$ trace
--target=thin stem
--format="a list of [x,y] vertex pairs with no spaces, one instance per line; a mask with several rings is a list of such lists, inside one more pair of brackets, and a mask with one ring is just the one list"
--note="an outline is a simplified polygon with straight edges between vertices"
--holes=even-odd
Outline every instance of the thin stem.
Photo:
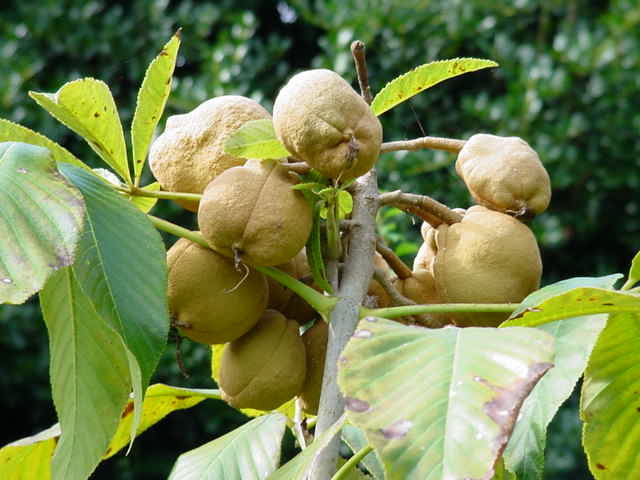
[[408,278],[412,276],[412,271],[395,253],[392,249],[387,246],[379,239],[377,239],[376,244],[376,249],[378,253],[382,256],[387,263],[400,279],[404,279]]
[[441,223],[450,224],[461,222],[463,215],[430,197],[411,193],[406,193],[398,190],[391,192],[380,194],[379,201],[380,205],[391,205],[403,210],[416,214],[436,228]]
[[145,190],[136,186],[132,186],[128,188],[118,188],[118,190],[128,195],[132,196],[147,197],[163,199],[200,201],[202,198],[202,194],[176,192],[160,191],[155,191]]
[[373,451],[373,447],[371,445],[367,445],[356,453],[348,460],[345,463],[336,473],[331,480],[342,480],[348,478],[348,475],[351,470],[357,467],[358,463],[372,451]]
[[303,162],[295,162],[291,163],[283,163],[282,165],[288,169],[288,170],[292,171],[301,175],[307,174],[311,169],[311,168],[307,163]]
[[385,308],[369,309],[362,307],[360,309],[360,319],[369,316],[391,319],[406,316],[430,313],[512,313],[517,308],[518,304],[491,304],[469,303],[452,303],[450,304],[441,304],[413,305]]
[[303,418],[301,398],[296,398],[295,403],[294,426],[293,431],[296,438],[300,446],[300,448],[304,450],[307,446],[307,444],[302,425]]
[[410,299],[404,296],[396,289],[385,270],[379,268],[375,268],[373,278],[376,280],[389,296],[394,306],[399,306],[416,305],[416,303]]
[[463,147],[466,142],[465,140],[426,136],[410,140],[386,142],[381,145],[380,153],[385,153],[395,151],[407,150],[412,151],[424,149],[429,149],[442,150],[454,153],[458,153]]
[[365,44],[359,40],[351,42],[351,52],[354,59],[361,95],[367,104],[371,104],[373,100],[368,80],[368,71],[366,63],[365,48]]
[[[252,267],[256,270],[274,279],[300,296],[313,308],[325,318],[327,318],[338,301],[336,297],[325,296],[286,273],[273,267]],[[146,215],[157,229],[165,231],[175,236],[186,238],[191,241],[196,243],[205,248],[210,248],[210,247],[200,232],[192,231],[185,228],[162,219],[151,215]]]
[[624,285],[622,286],[620,290],[623,291],[631,290],[634,285],[638,282],[638,279],[632,278],[628,278]]

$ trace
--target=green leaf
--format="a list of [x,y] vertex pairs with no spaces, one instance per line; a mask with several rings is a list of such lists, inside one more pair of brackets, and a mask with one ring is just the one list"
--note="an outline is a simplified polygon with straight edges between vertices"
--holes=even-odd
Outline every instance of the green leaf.
[[559,295],[554,296],[534,306],[525,308],[523,312],[521,308],[508,320],[510,325],[535,326],[568,318],[605,313],[640,313],[640,296],[622,292],[598,288],[585,287],[573,289]]
[[86,479],[97,466],[117,428],[121,412],[127,401],[131,387],[130,375],[126,352],[120,336],[104,321],[82,289],[72,268],[68,267],[55,273],[49,280],[41,293],[41,305],[50,340],[51,364],[50,370],[53,398],[62,431],[52,462],[53,477],[57,479]]
[[348,420],[363,430],[369,442],[380,455],[389,479],[462,478],[491,478],[495,465],[509,438],[524,400],[541,377],[552,366],[553,338],[541,330],[518,327],[504,328],[456,328],[430,329],[406,326],[383,319],[368,317],[359,323],[358,328],[344,350],[339,367],[338,382],[345,397]]
[[340,430],[345,422],[346,416],[342,415],[333,425],[314,440],[309,446],[267,478],[267,480],[304,480],[315,459],[322,451]]
[[30,96],[42,107],[62,123],[84,138],[96,153],[124,179],[130,184],[131,179],[127,161],[126,148],[123,130],[114,100],[108,86],[104,82],[91,78],[85,78],[69,82],[62,86],[57,92],[52,94],[35,92],[29,92]]
[[250,120],[244,124],[233,134],[228,138],[225,144],[225,152],[237,157],[259,159],[278,159],[286,157],[290,155],[284,146],[276,137],[271,119]]
[[67,164],[61,164],[62,173],[83,193],[87,216],[84,232],[78,246],[77,260],[74,266],[78,281],[98,311],[114,330],[121,335],[127,350],[136,406],[131,434],[132,441],[140,419],[143,396],[152,374],[166,345],[170,321],[168,316],[166,254],[162,239],[145,215],[129,202],[102,181],[78,168]]
[[[612,290],[616,282],[623,277],[621,273],[598,277],[576,277],[560,281],[546,286],[530,294],[520,303],[515,311],[509,317],[514,318],[518,317],[523,313],[554,297],[577,288],[586,287],[598,288]],[[502,325],[518,325],[522,326],[523,324],[519,322],[513,322],[508,320]]]
[[[172,412],[193,407],[205,399],[221,399],[220,390],[180,388],[158,383],[147,388],[142,411],[141,421],[137,429],[136,435],[138,436]],[[103,459],[110,458],[129,443],[132,419],[132,413],[134,409],[133,401],[129,400],[122,413],[120,422]]]
[[547,427],[564,401],[569,397],[586,366],[588,359],[600,333],[606,325],[607,315],[602,314],[586,317],[578,317],[541,325],[538,328],[552,335],[555,339],[555,348],[554,367],[540,380],[522,406],[520,416],[504,454],[505,462],[509,470],[515,473],[519,480],[539,480],[543,479],[544,455]]
[[180,30],[178,30],[148,67],[140,89],[138,93],[136,109],[134,114],[131,132],[135,181],[138,182],[143,168],[153,133],[161,117],[171,90],[172,77],[174,72],[177,55],[180,44]]
[[51,460],[60,432],[60,424],[56,424],[51,427],[35,435],[11,443],[0,448],[0,478],[15,480],[51,480]]
[[201,480],[208,479],[241,480],[264,479],[277,468],[279,462],[281,444],[286,424],[286,418],[278,412],[257,418],[221,437],[197,448],[181,455],[176,462],[168,480]]
[[[350,424],[345,424],[341,433],[342,439],[349,447],[354,454],[363,448],[368,445],[368,443],[362,430]],[[361,462],[362,465],[366,467],[368,471],[375,480],[384,480],[384,468],[375,450],[366,456]]]
[[640,362],[638,361],[640,349],[640,315],[625,313],[611,316],[592,353],[584,378],[581,401],[581,415],[583,422],[583,445],[588,458],[589,467],[596,480],[615,480],[636,478],[640,468],[640,403]]
[[[130,201],[144,213],[148,213],[156,204],[159,199],[154,197],[132,196],[126,196]],[[155,192],[160,191],[161,187],[158,182],[154,182],[142,188],[144,190]]]
[[371,105],[372,110],[376,115],[380,115],[413,96],[445,80],[467,73],[490,67],[498,67],[497,63],[491,60],[472,58],[456,58],[454,59],[436,61],[421,65],[389,82],[375,97]]
[[623,288],[631,288],[640,281],[640,250],[634,257],[631,265],[627,280]]
[[[353,200],[351,195],[349,192],[342,190],[337,191],[338,211],[338,219],[343,219],[347,217],[352,211],[353,207]],[[327,216],[327,208],[325,203],[320,209],[320,217],[326,220]]]
[[0,251],[0,303],[20,304],[27,300],[30,296],[42,289],[47,279],[55,271],[73,263],[75,256],[74,252],[83,227],[84,205],[80,192],[57,171],[54,158],[46,148],[17,142],[0,142]]
[[70,163],[83,168],[88,169],[90,168],[66,149],[48,138],[21,125],[17,124],[5,119],[0,119],[0,142],[10,141],[13,142],[23,142],[38,146],[47,148],[56,162],[63,162]]
[[291,187],[294,190],[301,190],[299,191],[306,190],[310,190],[312,191],[319,188],[323,188],[324,186],[323,184],[315,182],[309,182],[305,183],[299,183]]

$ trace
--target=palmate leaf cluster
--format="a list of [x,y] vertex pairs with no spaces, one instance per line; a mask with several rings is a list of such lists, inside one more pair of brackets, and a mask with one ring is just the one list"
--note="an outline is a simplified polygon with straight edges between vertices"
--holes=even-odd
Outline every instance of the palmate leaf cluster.
[[[541,478],[546,427],[586,368],[583,390],[584,445],[596,478],[623,478],[637,470],[639,437],[629,433],[635,407],[628,392],[640,384],[635,344],[626,337],[634,332],[640,319],[640,298],[634,290],[640,260],[636,258],[622,291],[613,288],[620,275],[598,278],[576,278],[547,287],[527,297],[500,329],[449,327],[437,330],[409,327],[372,316],[364,318],[344,353],[338,379],[347,403],[347,415],[291,461],[280,466],[280,447],[289,417],[278,412],[262,415],[236,430],[179,456],[169,478],[186,479],[232,471],[232,478],[303,478],[320,449],[349,421],[345,442],[353,446],[363,439],[375,449],[367,471],[376,478],[436,478],[497,477]],[[9,242],[0,245],[2,262],[0,300],[19,304],[38,290],[50,338],[53,397],[61,424],[0,449],[0,473],[17,477],[25,466],[45,478],[87,478],[100,460],[116,453],[137,435],[172,411],[187,408],[207,398],[219,398],[219,392],[148,384],[167,339],[166,274],[163,243],[142,211],[114,186],[139,183],[148,145],[167,98],[179,41],[176,35],[149,67],[141,88],[132,127],[133,161],[128,160],[123,131],[109,87],[95,79],[68,82],[56,94],[31,94],[42,107],[83,137],[120,178],[114,184],[47,139],[9,122],[1,123],[0,179],[6,186],[1,200],[17,211],[0,226],[17,238],[41,238],[44,243],[20,248]],[[371,106],[378,115],[425,89],[452,76],[495,64],[473,58],[428,63],[389,83]],[[238,139],[231,148],[263,147],[271,132],[260,124],[261,134]],[[32,285],[14,275],[16,262],[41,279]],[[57,251],[55,259],[38,257],[54,245],[68,250],[65,256]],[[325,191],[311,188],[320,199]],[[14,218],[23,219],[16,230]],[[341,200],[345,215],[348,201]],[[61,238],[56,231],[71,232]]]

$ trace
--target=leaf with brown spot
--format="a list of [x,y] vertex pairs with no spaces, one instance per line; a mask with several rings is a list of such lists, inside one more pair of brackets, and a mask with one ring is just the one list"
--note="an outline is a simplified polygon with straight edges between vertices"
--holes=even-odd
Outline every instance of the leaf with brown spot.
[[[362,429],[383,462],[389,479],[460,478],[492,478],[495,464],[508,440],[522,403],[532,388],[551,365],[553,354],[553,338],[538,329],[520,328],[464,328],[427,329],[407,326],[381,319],[377,322],[361,321],[359,328],[365,327],[373,333],[370,338],[352,338],[344,350],[350,362],[339,365],[338,381],[347,403],[347,415],[351,423]],[[367,404],[367,410],[352,407]]]
[[640,314],[625,313],[610,316],[606,327],[602,332],[592,353],[584,377],[581,400],[581,416],[583,420],[583,444],[591,471],[597,480],[612,480],[636,478],[640,468],[640,416],[637,411],[637,392],[640,388],[640,364],[638,360],[640,349]]

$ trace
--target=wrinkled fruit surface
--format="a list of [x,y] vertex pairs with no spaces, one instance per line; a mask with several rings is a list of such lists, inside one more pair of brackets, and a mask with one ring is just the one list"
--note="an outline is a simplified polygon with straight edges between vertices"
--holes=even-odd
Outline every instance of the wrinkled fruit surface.
[[530,216],[541,213],[547,208],[551,197],[550,179],[536,152],[523,139],[516,137],[503,137],[486,134],[476,134],[469,138],[459,153],[456,163],[456,171],[464,181],[474,199],[480,204],[492,209],[518,216]]
[[322,320],[317,320],[313,326],[306,331],[302,336],[302,340],[305,346],[307,371],[304,385],[300,394],[303,409],[310,414],[316,415],[318,411],[322,384],[329,329],[327,323]]
[[312,215],[311,208],[300,192],[292,189],[296,182],[286,168],[274,160],[255,161],[250,159],[244,166],[231,168],[214,179],[206,188],[198,212],[198,223],[204,237],[213,249],[233,258],[239,256],[242,261],[252,266],[272,266],[282,264],[291,260],[304,246],[312,228]]
[[324,69],[317,69],[303,72],[293,76],[280,91],[274,103],[273,118],[276,134],[280,140],[295,157],[304,161],[328,178],[339,178],[343,181],[358,177],[370,170],[377,160],[382,140],[382,128],[378,119],[367,104],[349,84],[335,72]]
[[[462,221],[451,225],[440,225],[436,233],[437,254],[433,263],[433,271],[437,294],[441,303],[518,303],[539,287],[542,270],[541,257],[535,237],[527,226],[511,216],[479,206],[474,206],[468,209]],[[461,326],[473,325],[484,326],[494,326],[505,320],[508,314],[452,314],[449,318]]]
[[219,382],[223,399],[236,408],[252,408],[262,410],[273,410],[300,393],[304,383],[306,372],[306,364],[305,347],[298,332],[299,326],[297,322],[287,319],[277,311],[267,309],[253,329],[243,336],[229,343],[225,348],[220,361]]
[[256,323],[266,308],[268,289],[264,276],[253,269],[243,281],[244,272],[238,272],[231,261],[219,254],[185,239],[179,239],[167,252],[168,274],[168,299],[170,312],[180,326],[179,331],[192,340],[207,344],[218,344],[234,340],[249,331]]
[[[165,131],[153,142],[149,154],[149,164],[154,176],[162,186],[163,190],[188,193],[202,193],[209,182],[226,169],[243,164],[245,160],[224,152],[224,145],[229,136],[247,121],[270,118],[269,113],[254,100],[240,96],[220,96],[204,102],[189,113],[171,116],[167,119]],[[198,208],[197,202],[181,200],[177,202],[185,208],[195,212]]]

